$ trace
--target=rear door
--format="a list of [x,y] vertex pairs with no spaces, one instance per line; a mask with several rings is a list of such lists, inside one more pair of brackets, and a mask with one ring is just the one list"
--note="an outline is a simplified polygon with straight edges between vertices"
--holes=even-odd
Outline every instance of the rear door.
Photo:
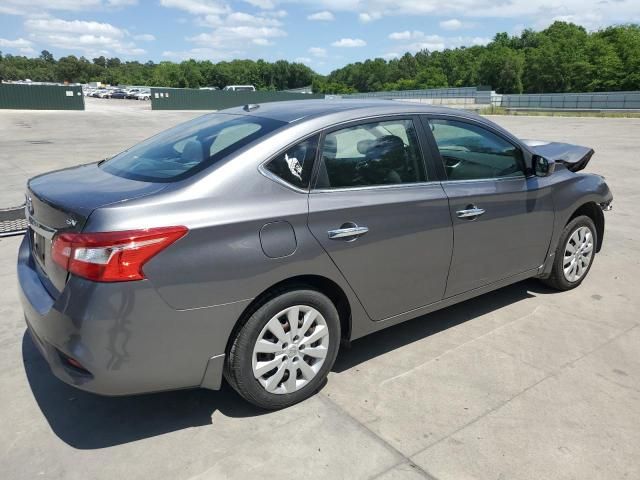
[[454,249],[445,297],[456,295],[539,267],[544,261],[552,234],[554,211],[550,187],[540,187],[537,177],[526,175],[521,148],[499,133],[471,120],[459,120],[448,117],[433,117],[428,120],[427,135],[431,134],[436,156],[440,154],[444,189],[449,199],[454,235]]
[[424,134],[417,118],[407,117],[386,117],[347,124],[324,133],[315,184],[309,196],[309,228],[346,278],[373,320],[381,320],[438,301],[443,297],[452,249],[452,231],[447,198],[439,182],[430,180],[425,168],[420,139]]

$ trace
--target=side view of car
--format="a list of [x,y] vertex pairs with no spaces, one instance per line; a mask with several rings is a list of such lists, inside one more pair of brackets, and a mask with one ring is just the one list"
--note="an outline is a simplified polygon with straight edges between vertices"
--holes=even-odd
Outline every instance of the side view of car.
[[256,90],[255,86],[251,85],[230,85],[225,87],[224,86],[223,91],[234,91],[238,92],[247,91],[256,91]]
[[151,96],[150,90],[146,89],[143,89],[135,94],[133,97],[134,98],[138,100],[150,100]]
[[109,97],[115,99],[123,99],[127,98],[127,92],[123,90],[113,90],[112,92],[111,90]]
[[122,395],[192,387],[219,389],[224,378],[245,399],[265,409],[283,408],[307,398],[322,386],[343,343],[528,278],[538,278],[557,290],[573,289],[583,283],[604,240],[606,210],[611,209],[612,195],[603,177],[582,171],[595,153],[589,147],[520,139],[485,118],[462,111],[401,102],[304,100],[239,107],[199,117],[145,141],[108,160],[40,175],[28,181],[26,209],[29,226],[18,255],[19,289],[29,331],[57,377],[83,390],[108,395]]

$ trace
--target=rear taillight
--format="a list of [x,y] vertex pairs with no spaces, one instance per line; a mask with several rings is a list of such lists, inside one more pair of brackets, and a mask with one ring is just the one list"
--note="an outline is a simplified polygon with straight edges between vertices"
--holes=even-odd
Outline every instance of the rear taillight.
[[142,268],[151,258],[185,235],[189,230],[183,226],[175,226],[136,230],[113,232],[85,233],[64,233],[54,236],[52,243],[52,257],[53,261],[69,272],[81,277],[95,281],[104,282],[114,282],[140,280],[145,278]]

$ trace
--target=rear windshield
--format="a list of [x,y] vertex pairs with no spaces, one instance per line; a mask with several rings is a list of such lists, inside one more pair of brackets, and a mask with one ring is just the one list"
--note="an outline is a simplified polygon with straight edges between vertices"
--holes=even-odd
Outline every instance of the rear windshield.
[[169,182],[183,179],[215,163],[219,160],[284,125],[285,122],[257,117],[225,114],[210,114],[187,122],[161,133],[127,150],[104,162],[99,166],[109,173],[129,179],[153,182]]

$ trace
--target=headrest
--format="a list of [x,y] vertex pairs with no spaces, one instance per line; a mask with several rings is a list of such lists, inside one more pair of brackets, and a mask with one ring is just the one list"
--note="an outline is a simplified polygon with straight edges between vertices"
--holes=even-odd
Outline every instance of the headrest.
[[323,150],[323,156],[326,158],[335,158],[337,151],[337,139],[335,135],[331,134],[325,136]]
[[357,143],[357,151],[362,155],[366,155],[371,145],[376,141],[372,139],[364,139],[366,140],[362,140]]
[[204,159],[202,145],[199,141],[191,140],[185,143],[181,156],[181,161],[184,163],[201,163]]
[[367,151],[367,157],[371,159],[378,159],[390,154],[391,153],[399,153],[403,151],[404,143],[400,137],[393,135],[385,135],[374,140]]

